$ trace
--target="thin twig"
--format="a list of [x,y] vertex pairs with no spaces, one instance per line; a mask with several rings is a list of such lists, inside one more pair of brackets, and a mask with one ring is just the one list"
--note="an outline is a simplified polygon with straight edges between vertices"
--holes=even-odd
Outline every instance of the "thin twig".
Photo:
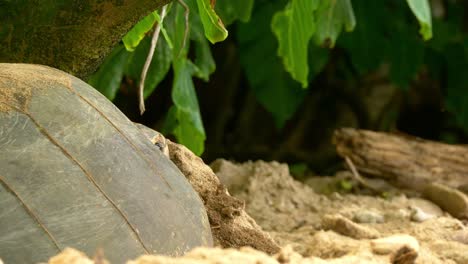
[[160,23],[158,23],[156,27],[152,37],[151,44],[141,75],[139,87],[139,106],[141,116],[145,111],[144,96],[144,91],[146,76],[150,66],[156,48],[160,33],[162,24],[165,16],[166,16],[166,13],[167,5],[166,5],[162,7],[160,19]]
[[185,28],[183,41],[182,46],[179,52],[178,57],[182,54],[182,52],[184,49],[187,41],[189,30],[189,18],[190,10],[187,4],[182,0],[178,0],[179,4],[181,4],[185,10],[184,17],[185,15]]
[[377,193],[379,193],[382,191],[370,184],[362,177],[361,176],[355,167],[353,163],[349,157],[348,156],[344,156],[345,160],[353,175],[358,182],[363,186]]

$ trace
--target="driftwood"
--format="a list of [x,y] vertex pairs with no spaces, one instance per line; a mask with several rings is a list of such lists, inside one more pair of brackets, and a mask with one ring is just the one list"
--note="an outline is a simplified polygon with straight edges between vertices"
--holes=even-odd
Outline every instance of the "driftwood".
[[425,140],[419,138],[392,134],[347,128],[336,130],[333,140],[339,155],[343,157],[349,157],[360,172],[378,177],[384,178],[400,186],[410,188],[418,191],[422,191],[428,183],[441,183],[453,188],[457,188],[468,184],[468,147],[459,145],[451,145]]
[[384,179],[398,186],[411,189],[421,193],[426,197],[454,216],[460,218],[468,218],[468,198],[466,192],[468,185],[468,147],[460,145],[451,145],[435,142],[414,137],[346,128],[336,131],[333,138],[338,154],[354,165],[359,172]]

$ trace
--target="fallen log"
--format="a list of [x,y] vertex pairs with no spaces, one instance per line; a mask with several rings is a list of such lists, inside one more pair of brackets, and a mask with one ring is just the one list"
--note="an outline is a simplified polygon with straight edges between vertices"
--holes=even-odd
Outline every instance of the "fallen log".
[[345,158],[351,168],[355,167],[359,172],[381,178],[400,187],[407,188],[417,191],[455,217],[462,219],[468,219],[468,147],[460,145],[450,145],[422,139],[414,137],[347,128],[336,130],[333,139],[338,154]]
[[428,183],[440,183],[453,188],[458,188],[468,185],[468,147],[460,145],[450,145],[408,136],[398,135],[387,133],[353,129],[351,128],[345,128],[335,131],[333,142],[336,146],[337,151],[340,156],[349,158],[357,168],[359,172],[385,179],[390,182],[401,187],[409,188],[421,192],[426,188]]

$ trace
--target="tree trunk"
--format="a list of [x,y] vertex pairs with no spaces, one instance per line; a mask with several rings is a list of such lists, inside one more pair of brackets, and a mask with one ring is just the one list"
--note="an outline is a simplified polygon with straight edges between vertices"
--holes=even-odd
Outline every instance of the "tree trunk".
[[94,72],[104,58],[121,39],[128,30],[142,18],[171,0],[93,0],[37,1],[28,0],[24,1],[0,1],[0,62],[15,62],[43,64],[63,70],[80,78],[85,78],[90,74]]

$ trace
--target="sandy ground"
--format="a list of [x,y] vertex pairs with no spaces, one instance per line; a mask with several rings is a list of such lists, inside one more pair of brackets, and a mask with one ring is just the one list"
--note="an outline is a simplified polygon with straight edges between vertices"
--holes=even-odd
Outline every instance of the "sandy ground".
[[[397,190],[381,194],[367,194],[367,190],[358,188],[347,171],[330,177],[311,177],[305,182],[296,181],[290,174],[288,166],[280,163],[258,161],[239,164],[223,160],[217,160],[210,166],[237,201],[245,201],[245,210],[267,234],[272,237],[281,248],[277,253],[269,254],[249,247],[233,248],[196,248],[182,257],[174,258],[163,256],[143,256],[127,264],[186,263],[402,263],[455,263],[464,264],[468,263],[468,230],[463,222],[451,216],[432,203],[414,195]],[[107,263],[101,258],[89,259],[81,253],[72,249],[68,249],[49,260],[49,264],[80,263]]]

